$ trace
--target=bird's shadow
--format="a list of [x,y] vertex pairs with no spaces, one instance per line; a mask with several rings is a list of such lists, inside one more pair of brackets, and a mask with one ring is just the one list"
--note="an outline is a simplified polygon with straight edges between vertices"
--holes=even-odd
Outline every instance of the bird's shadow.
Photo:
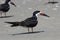
[[3,16],[1,17],[0,18],[9,18],[14,16]]
[[33,34],[43,32],[45,31],[36,31],[34,32],[26,32],[22,33],[10,34],[14,36],[16,35],[20,35],[29,34]]

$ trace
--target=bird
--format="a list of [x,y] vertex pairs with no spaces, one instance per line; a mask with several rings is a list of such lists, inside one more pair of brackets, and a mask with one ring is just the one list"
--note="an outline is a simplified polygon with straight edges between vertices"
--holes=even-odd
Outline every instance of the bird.
[[18,22],[6,22],[4,23],[12,24],[11,27],[15,27],[20,26],[28,28],[28,32],[29,32],[29,28],[31,28],[31,32],[35,32],[33,30],[34,26],[35,28],[38,23],[38,19],[37,21],[38,15],[49,17],[51,17],[42,12],[38,10],[36,10],[35,12],[34,10],[32,17],[26,18],[25,20]]
[[59,2],[50,1],[52,2],[48,2],[48,4],[55,4]]
[[59,2],[53,0],[51,1],[49,0],[48,4],[55,4]]
[[2,18],[2,14],[3,12],[5,16],[4,17],[6,16],[6,12],[8,12],[10,8],[9,1],[10,3],[10,4],[14,5],[16,8],[16,5],[10,0],[6,0],[4,3],[0,4],[0,14]]

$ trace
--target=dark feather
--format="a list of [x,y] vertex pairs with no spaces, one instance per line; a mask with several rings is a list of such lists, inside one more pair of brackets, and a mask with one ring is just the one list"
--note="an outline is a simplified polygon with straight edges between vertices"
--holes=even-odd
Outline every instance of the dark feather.
[[1,4],[0,7],[0,11],[7,12],[10,8],[9,4]]
[[12,24],[11,27],[18,26],[29,27],[35,27],[37,25],[38,21],[37,22],[36,17],[29,17],[31,18],[27,18],[26,20],[19,22],[4,22],[7,23]]

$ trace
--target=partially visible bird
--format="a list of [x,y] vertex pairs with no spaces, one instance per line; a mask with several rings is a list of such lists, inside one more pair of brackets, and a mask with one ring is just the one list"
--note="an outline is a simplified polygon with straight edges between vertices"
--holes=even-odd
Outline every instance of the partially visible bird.
[[49,0],[48,4],[55,4],[59,2],[57,2],[51,1],[51,3]]
[[49,1],[51,0],[49,0],[46,4],[45,2],[45,6],[47,4],[56,4],[60,2],[53,0]]
[[49,0],[48,3],[49,4],[55,4],[59,2],[53,0],[51,1]]
[[16,8],[16,6],[11,0],[7,0],[2,4],[0,4],[0,13],[2,18],[2,14],[3,12],[6,17],[6,12],[8,12],[10,8],[9,1],[10,3],[10,4],[14,5]]
[[34,10],[32,17],[30,17],[24,20],[25,21],[17,22],[4,22],[7,23],[12,24],[11,27],[22,26],[28,28],[28,33],[29,31],[29,29],[30,27],[33,33],[33,28],[38,24],[38,20],[37,19],[38,15],[46,16],[47,17],[51,17],[47,15],[40,11],[36,10],[35,12]]

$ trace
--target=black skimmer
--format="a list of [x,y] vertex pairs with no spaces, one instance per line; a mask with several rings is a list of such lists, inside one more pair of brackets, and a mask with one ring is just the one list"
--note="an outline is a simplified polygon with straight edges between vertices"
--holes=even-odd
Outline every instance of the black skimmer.
[[12,24],[11,27],[21,26],[29,28],[28,29],[28,33],[29,31],[29,29],[30,27],[33,33],[33,28],[37,25],[38,21],[37,19],[38,15],[40,15],[48,17],[50,17],[42,12],[38,11],[34,11],[33,14],[33,16],[28,18],[23,21],[19,22],[4,22],[7,23]]
[[48,4],[55,4],[59,2],[53,0],[51,1],[49,1]]
[[7,0],[2,4],[0,4],[0,13],[2,18],[2,14],[3,12],[6,17],[6,12],[8,12],[10,8],[9,1],[10,3],[10,4],[14,5],[16,8],[16,6],[11,0]]

